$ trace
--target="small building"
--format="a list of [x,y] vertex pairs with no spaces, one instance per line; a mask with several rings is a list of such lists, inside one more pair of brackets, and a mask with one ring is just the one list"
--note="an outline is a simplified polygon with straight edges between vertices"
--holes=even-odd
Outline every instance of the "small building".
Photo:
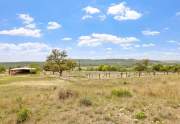
[[9,74],[11,75],[24,74],[30,74],[35,73],[36,69],[36,68],[22,67],[20,68],[13,68],[9,70]]

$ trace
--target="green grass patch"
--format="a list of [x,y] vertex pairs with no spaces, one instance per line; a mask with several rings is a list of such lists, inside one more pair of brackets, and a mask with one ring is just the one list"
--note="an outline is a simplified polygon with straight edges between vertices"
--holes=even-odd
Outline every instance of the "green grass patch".
[[30,110],[26,108],[21,108],[17,113],[17,124],[23,123],[25,121],[30,117]]
[[147,118],[146,117],[146,116],[144,112],[139,112],[135,114],[136,119],[140,119],[139,120]]
[[111,96],[124,97],[132,97],[132,93],[127,89],[114,89],[115,90],[112,90],[111,94],[113,95]]
[[92,104],[92,101],[90,97],[84,97],[80,99],[80,105],[87,106],[92,106],[93,102]]

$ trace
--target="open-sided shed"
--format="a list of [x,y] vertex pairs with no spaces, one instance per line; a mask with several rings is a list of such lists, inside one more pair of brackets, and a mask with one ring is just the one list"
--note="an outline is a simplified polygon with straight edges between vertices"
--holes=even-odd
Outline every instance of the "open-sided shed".
[[30,74],[34,72],[35,72],[36,68],[33,68],[24,67],[20,68],[13,68],[9,70],[10,75],[24,74]]

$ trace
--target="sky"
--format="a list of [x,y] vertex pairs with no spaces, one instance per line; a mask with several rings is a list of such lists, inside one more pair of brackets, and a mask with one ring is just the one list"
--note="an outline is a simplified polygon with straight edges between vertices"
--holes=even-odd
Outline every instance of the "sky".
[[178,0],[114,0],[43,0],[0,0],[0,62],[32,61],[44,61],[52,49],[66,50],[70,58],[93,59],[108,59],[112,58],[129,59],[142,59],[165,60],[180,60],[180,1]]

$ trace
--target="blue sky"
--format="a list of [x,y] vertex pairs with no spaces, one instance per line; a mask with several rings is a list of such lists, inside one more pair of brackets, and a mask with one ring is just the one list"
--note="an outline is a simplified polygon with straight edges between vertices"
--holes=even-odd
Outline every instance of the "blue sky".
[[141,59],[145,58],[159,60],[180,60],[180,0],[145,0],[141,1],[133,0],[85,0],[87,1],[79,0],[73,0],[69,1],[65,0],[31,0],[27,1],[11,0],[0,0],[0,62],[9,61],[41,61],[45,60],[50,51],[55,48],[67,50],[70,58],[89,58],[93,59],[110,58],[120,58],[125,59],[130,58]]

